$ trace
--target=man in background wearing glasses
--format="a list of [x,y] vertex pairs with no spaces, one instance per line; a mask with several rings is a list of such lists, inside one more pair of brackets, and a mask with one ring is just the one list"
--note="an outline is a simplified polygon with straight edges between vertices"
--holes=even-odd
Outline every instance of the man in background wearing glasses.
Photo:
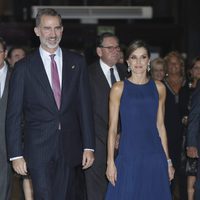
[[107,186],[107,180],[105,175],[106,169],[107,142],[108,122],[108,104],[110,89],[115,81],[124,80],[126,73],[126,67],[122,64],[118,64],[120,57],[120,52],[119,41],[117,37],[111,33],[107,32],[102,34],[98,37],[97,42],[96,52],[99,58],[96,62],[89,66],[89,73],[93,104],[93,108],[95,127],[95,140],[96,144],[95,153],[95,160],[93,166],[86,170],[85,174],[86,178],[87,192],[88,200],[103,200],[106,192]]

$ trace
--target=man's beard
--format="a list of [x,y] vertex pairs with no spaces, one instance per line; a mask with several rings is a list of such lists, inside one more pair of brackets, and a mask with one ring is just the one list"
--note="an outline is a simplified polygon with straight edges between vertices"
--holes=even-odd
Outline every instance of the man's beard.
[[58,47],[59,44],[61,40],[61,37],[58,38],[57,36],[56,43],[54,44],[50,44],[48,41],[48,39],[44,39],[40,38],[41,43],[45,46],[51,49],[53,49],[57,47]]

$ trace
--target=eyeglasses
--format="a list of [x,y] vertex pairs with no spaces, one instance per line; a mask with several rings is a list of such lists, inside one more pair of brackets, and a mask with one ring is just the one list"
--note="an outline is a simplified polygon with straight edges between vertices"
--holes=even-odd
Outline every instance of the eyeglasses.
[[116,46],[100,46],[100,48],[104,48],[109,50],[111,52],[115,50],[118,51],[120,51],[120,47],[118,46],[114,47]]

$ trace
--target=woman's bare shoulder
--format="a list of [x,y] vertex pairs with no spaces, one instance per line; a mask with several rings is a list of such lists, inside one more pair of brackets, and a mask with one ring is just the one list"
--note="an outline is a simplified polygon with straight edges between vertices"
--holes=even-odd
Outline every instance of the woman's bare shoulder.
[[155,82],[158,92],[160,96],[165,96],[166,94],[166,87],[165,86],[161,81],[155,80]]
[[161,81],[155,80],[155,82],[157,89],[161,91],[165,91],[166,87],[165,89],[165,86]]
[[112,87],[112,88],[119,89],[123,89],[124,85],[124,81],[118,81],[114,83]]
[[111,93],[115,93],[117,95],[121,95],[124,87],[124,82],[123,81],[119,81],[114,84],[113,85],[111,89]]

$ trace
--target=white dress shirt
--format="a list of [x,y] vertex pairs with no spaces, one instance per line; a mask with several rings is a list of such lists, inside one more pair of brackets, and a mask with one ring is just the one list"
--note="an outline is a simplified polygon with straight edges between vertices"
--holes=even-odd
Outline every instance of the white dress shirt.
[[[100,65],[107,80],[110,87],[112,87],[110,75],[110,68],[112,67],[109,66],[100,59]],[[116,65],[112,66],[114,74],[116,81],[120,81],[120,79],[116,66],[114,66]]]
[[4,91],[6,78],[8,69],[6,62],[4,62],[4,66],[0,69],[0,99],[3,95],[3,93]]
[[[51,68],[51,60],[50,55],[51,55],[50,53],[46,51],[40,46],[39,50],[44,66],[49,82],[52,88]],[[63,63],[61,62],[63,62],[62,55],[62,51],[60,47],[59,46],[55,52],[54,51],[55,56],[54,58],[57,65],[58,72],[60,83],[60,88],[62,88],[62,67]]]

